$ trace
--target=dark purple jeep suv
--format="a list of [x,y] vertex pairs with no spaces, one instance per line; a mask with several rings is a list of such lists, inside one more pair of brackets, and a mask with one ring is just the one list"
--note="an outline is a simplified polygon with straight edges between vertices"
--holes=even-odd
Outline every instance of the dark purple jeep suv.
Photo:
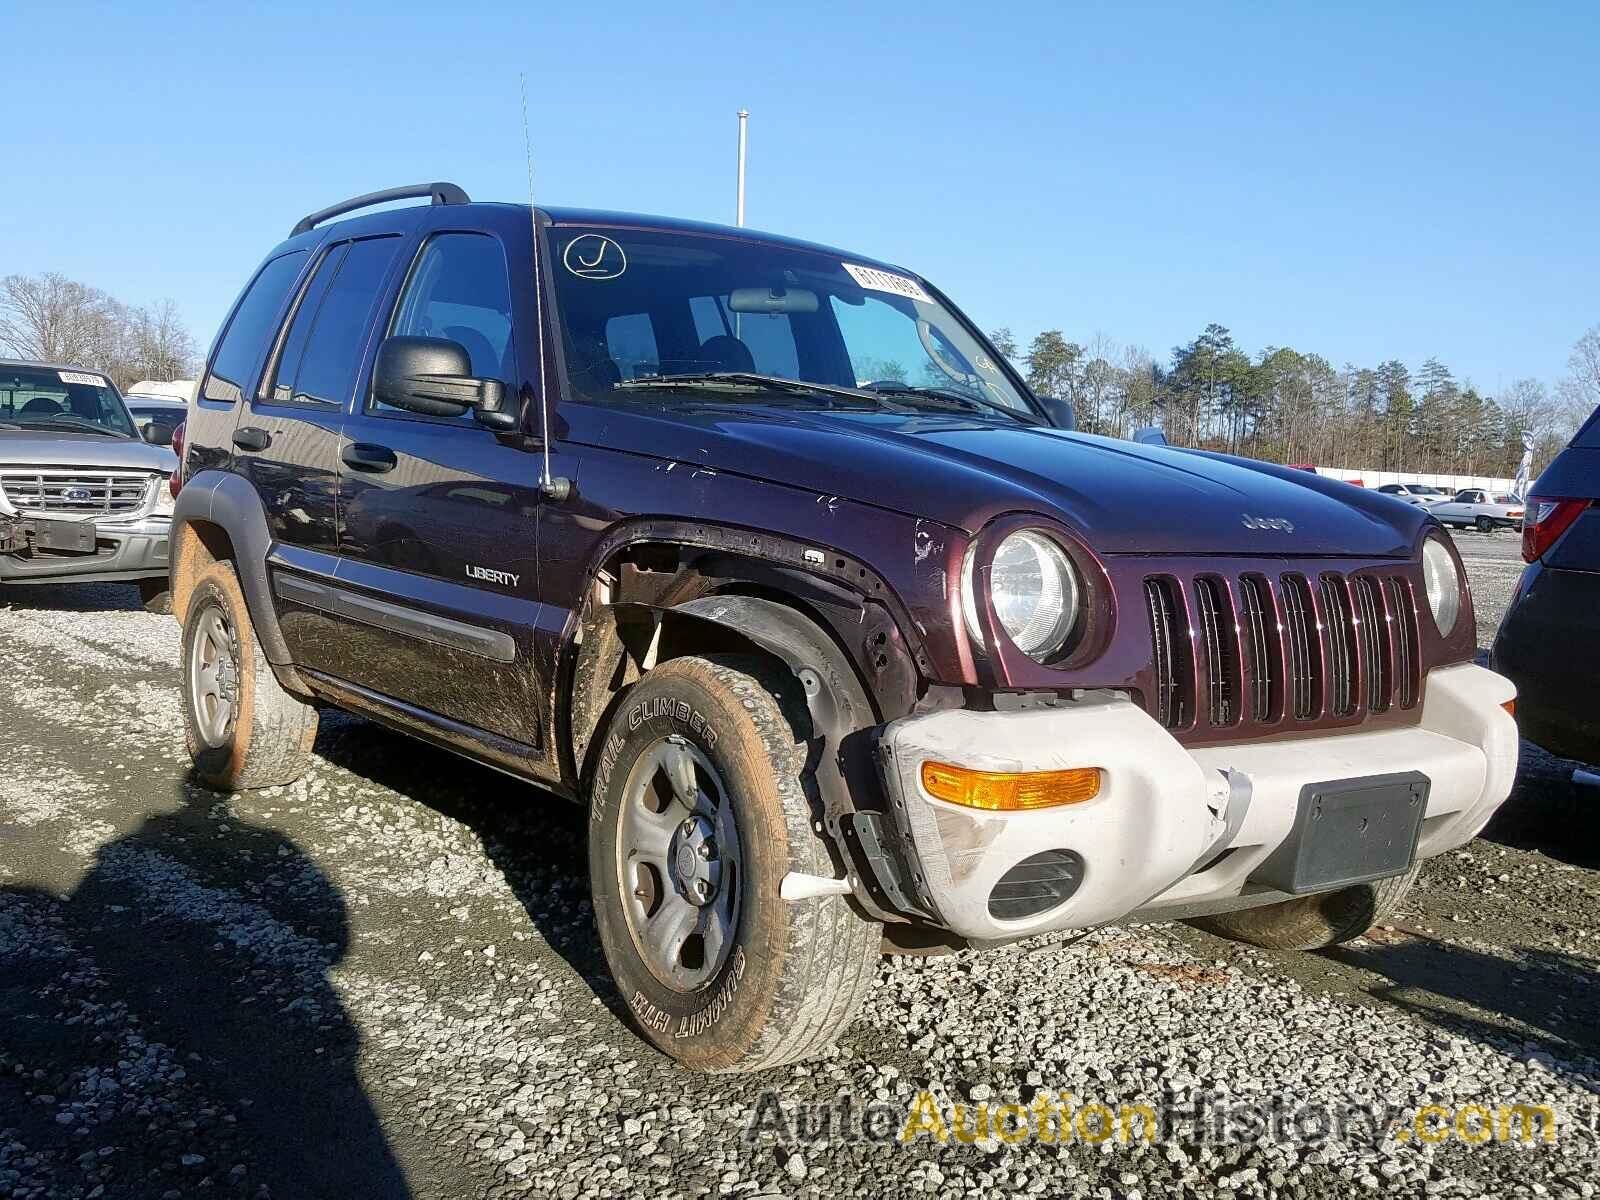
[[[783,237],[635,215],[472,203],[452,184],[364,196],[304,218],[256,271],[216,339],[190,419],[173,526],[172,596],[182,624],[188,738],[200,777],[224,789],[282,785],[306,771],[320,705],[366,714],[588,806],[594,911],[608,962],[643,1034],[678,1061],[705,1070],[758,1070],[820,1051],[849,1023],[884,951],[984,946],[1127,919],[1189,919],[1261,946],[1314,947],[1356,936],[1399,902],[1421,861],[1470,840],[1508,793],[1518,754],[1509,683],[1472,662],[1477,632],[1457,553],[1424,509],[1267,463],[1074,434],[1069,405],[1039,397],[934,285],[902,267]],[[336,219],[408,195],[433,204]]]

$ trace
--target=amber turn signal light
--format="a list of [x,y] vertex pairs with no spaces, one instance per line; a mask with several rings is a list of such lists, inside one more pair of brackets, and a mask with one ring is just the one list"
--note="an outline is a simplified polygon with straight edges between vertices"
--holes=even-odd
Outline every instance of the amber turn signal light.
[[1516,701],[1514,697],[1513,699],[1503,702],[1501,706],[1506,712],[1514,718],[1516,714]]
[[1100,790],[1102,773],[1097,767],[1038,772],[989,772],[928,761],[921,765],[922,786],[934,797],[963,806],[992,811],[1025,811],[1084,802],[1094,798]]

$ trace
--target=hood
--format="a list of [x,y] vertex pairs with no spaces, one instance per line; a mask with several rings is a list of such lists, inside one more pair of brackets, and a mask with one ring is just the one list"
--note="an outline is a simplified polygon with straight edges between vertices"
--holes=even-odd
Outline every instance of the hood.
[[960,416],[814,411],[688,402],[665,407],[569,408],[571,440],[709,467],[928,518],[971,533],[1005,512],[1033,511],[1059,520],[1080,532],[1096,552],[1407,557],[1427,516],[1415,505],[1312,474],[1249,460]]
[[76,467],[94,469],[144,471],[170,473],[177,469],[177,457],[170,448],[131,439],[117,439],[101,435],[51,431],[19,431],[0,428],[0,469],[15,467]]

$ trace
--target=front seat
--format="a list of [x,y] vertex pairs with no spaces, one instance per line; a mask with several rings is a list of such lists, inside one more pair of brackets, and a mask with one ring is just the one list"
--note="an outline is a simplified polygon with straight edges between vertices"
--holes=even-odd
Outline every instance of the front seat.
[[59,403],[47,397],[38,396],[28,401],[20,410],[20,415],[61,415],[64,411]]
[[726,334],[709,337],[699,347],[699,358],[714,365],[713,369],[725,371],[751,373],[756,369],[752,353],[748,346],[739,338]]

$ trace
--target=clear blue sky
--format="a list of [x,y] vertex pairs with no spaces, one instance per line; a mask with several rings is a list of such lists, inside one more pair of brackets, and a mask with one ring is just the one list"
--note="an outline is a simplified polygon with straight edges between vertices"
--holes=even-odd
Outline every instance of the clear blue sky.
[[1499,4],[844,4],[436,3],[89,5],[14,0],[0,7],[8,80],[0,140],[9,169],[0,196],[0,273],[59,271],[134,303],[173,297],[204,345],[246,274],[300,214],[344,196],[398,183],[445,177],[484,199],[526,196],[517,73],[527,70],[541,200],[732,221],[735,109],[752,109],[748,223],[904,263],[939,283],[986,328],[1008,324],[1023,338],[1053,326],[1082,341],[1099,331],[1164,355],[1213,320],[1228,325],[1246,350],[1281,344],[1363,364],[1436,356],[1484,389],[1524,376],[1556,380],[1574,339],[1600,319],[1600,4]]

